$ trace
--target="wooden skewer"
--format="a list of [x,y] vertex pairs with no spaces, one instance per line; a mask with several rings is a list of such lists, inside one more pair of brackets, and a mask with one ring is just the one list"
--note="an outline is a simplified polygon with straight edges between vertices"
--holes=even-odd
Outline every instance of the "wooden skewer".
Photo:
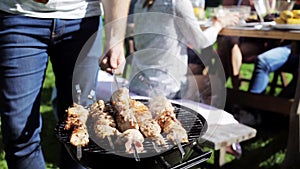
[[107,138],[109,142],[111,148],[114,149],[114,145],[110,136],[107,136]]
[[78,84],[77,83],[75,87],[77,95],[77,100],[78,104],[80,104],[80,100],[81,92],[80,85]]
[[88,96],[89,99],[95,102],[97,101],[95,95],[95,91],[93,90],[91,90],[89,95]]
[[76,146],[77,150],[77,158],[80,159],[81,159],[82,155],[82,149],[81,145],[77,145],[79,146]]
[[180,141],[181,140],[176,139],[176,143],[178,147],[181,154],[182,159],[185,155],[185,152]]
[[155,151],[158,153],[165,149],[167,147],[159,147],[159,145],[154,142],[151,142]]
[[136,146],[133,142],[132,145],[134,149],[134,157],[137,162],[141,161],[140,160],[140,158],[136,148]]

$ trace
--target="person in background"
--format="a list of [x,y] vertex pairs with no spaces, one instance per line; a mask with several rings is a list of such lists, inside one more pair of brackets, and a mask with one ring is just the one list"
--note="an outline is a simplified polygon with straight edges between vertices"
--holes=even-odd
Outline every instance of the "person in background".
[[[48,57],[50,58],[55,76],[55,84],[57,91],[57,111],[59,120],[63,120],[66,112],[65,111],[74,101],[72,98],[72,87],[73,71],[76,64],[77,58],[88,40],[93,39],[92,45],[98,45],[99,51],[93,51],[87,57],[94,59],[94,64],[91,68],[99,68],[98,61],[103,70],[110,72],[114,69],[117,69],[120,64],[125,61],[123,43],[114,41],[125,37],[126,24],[122,22],[118,22],[105,29],[105,45],[103,55],[101,49],[102,48],[101,39],[94,39],[94,34],[98,32],[101,19],[101,15],[105,12],[105,25],[113,21],[127,16],[129,0],[85,0],[81,1],[69,0],[52,1],[44,0],[16,1],[18,0],[1,0],[0,5],[0,96],[1,130],[5,152],[5,157],[8,167],[12,169],[46,169],[45,162],[41,145],[41,139],[42,119],[39,111],[40,107],[42,88],[48,61]],[[74,169],[84,168],[72,159],[64,148],[62,148],[60,168],[67,168]],[[100,2],[102,2],[104,11],[101,10]]]
[[128,65],[132,64],[131,63],[131,59],[130,55],[134,53],[135,49],[134,45],[133,34],[134,24],[132,15],[134,11],[134,6],[137,1],[138,0],[131,0],[129,8],[127,21],[126,36],[124,42],[126,54],[125,52],[126,62],[126,64],[123,71],[123,77],[127,78],[126,77],[126,75],[128,71]]
[[128,14],[129,16],[127,22],[126,36],[125,41],[126,57],[130,55],[135,51],[134,46],[133,34],[134,24],[132,15],[134,12],[134,6],[137,1],[138,0],[131,0],[131,1]]
[[[278,46],[279,42],[277,40],[271,39],[252,38],[248,37],[239,37],[223,36],[219,36],[217,42],[217,52],[221,60],[223,65],[226,78],[227,79],[231,78],[232,85],[233,89],[238,89],[240,84],[240,70],[242,63],[254,63],[258,55],[274,47]],[[239,2],[241,6],[242,5],[250,6],[252,11],[255,11],[253,3],[253,0],[223,0],[222,5],[226,6],[231,5],[237,5]]]
[[216,41],[218,34],[224,27],[237,24],[240,18],[235,14],[229,14],[228,16],[214,20],[213,25],[203,32],[198,25],[198,21],[194,13],[192,5],[190,0],[183,0],[179,1],[173,0],[138,0],[135,5],[134,12],[134,39],[136,52],[133,55],[130,76],[130,90],[135,93],[141,95],[148,96],[159,93],[171,99],[186,98],[192,98],[184,94],[194,92],[187,92],[188,86],[187,75],[188,67],[187,69],[188,59],[187,48],[189,45],[194,49],[198,50],[210,46]]
[[[250,85],[249,90],[252,93],[260,94],[264,93],[269,83],[269,79],[270,73],[280,69],[285,69],[283,70],[293,74],[293,80],[291,81],[296,81],[298,63],[299,63],[297,54],[292,54],[291,51],[291,44],[287,44],[289,45],[285,45],[274,48],[259,55],[255,64],[255,68],[253,73],[252,80]],[[290,96],[288,97],[292,97],[294,96]],[[292,85],[293,83],[289,84]]]
[[[264,93],[269,83],[269,79],[270,73],[274,72],[280,69],[287,72],[292,73],[293,77],[292,81],[288,85],[279,95],[279,96],[291,98],[294,97],[294,93],[296,85],[297,77],[298,73],[299,53],[292,53],[292,45],[290,41],[282,40],[281,45],[275,48],[269,50],[259,55],[258,56],[256,61],[255,66],[254,72],[252,77],[249,89],[250,92],[260,94]],[[300,0],[296,0],[293,9],[296,10],[300,10]]]
[[[236,25],[239,21],[239,16],[235,13],[230,13],[225,17],[220,17],[215,19],[210,27],[202,31],[199,25],[190,0],[138,0],[135,5],[134,12],[134,39],[136,52],[133,53],[129,83],[129,87],[130,91],[136,94],[144,96],[152,97],[156,95],[163,95],[170,99],[187,99],[195,101],[199,101],[198,88],[191,85],[193,82],[187,77],[188,69],[188,56],[189,48],[196,51],[212,46],[216,42],[218,34],[223,28],[227,26]],[[235,144],[231,147],[229,146],[230,153],[241,153],[241,148],[239,144]],[[210,105],[219,106],[214,103]]]

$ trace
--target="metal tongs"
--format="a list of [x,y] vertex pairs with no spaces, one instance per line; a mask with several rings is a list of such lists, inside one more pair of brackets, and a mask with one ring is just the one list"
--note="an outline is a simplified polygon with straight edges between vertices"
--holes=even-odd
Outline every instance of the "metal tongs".
[[[119,84],[117,78],[115,74],[115,70],[112,70],[112,74],[114,81],[115,84],[118,91],[120,89]],[[134,144],[132,144],[132,145],[134,149],[134,157],[136,161],[140,161],[140,159],[139,155],[137,151],[136,145]]]

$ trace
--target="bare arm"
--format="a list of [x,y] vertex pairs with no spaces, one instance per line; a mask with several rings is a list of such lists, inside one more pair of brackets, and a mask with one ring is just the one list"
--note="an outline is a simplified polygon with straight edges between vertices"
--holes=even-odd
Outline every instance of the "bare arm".
[[101,58],[100,65],[102,69],[107,71],[110,72],[115,69],[116,69],[121,65],[125,64],[124,45],[124,40],[126,31],[127,17],[129,8],[130,0],[102,0],[104,10],[105,22],[105,45],[103,53],[104,53],[102,57]]

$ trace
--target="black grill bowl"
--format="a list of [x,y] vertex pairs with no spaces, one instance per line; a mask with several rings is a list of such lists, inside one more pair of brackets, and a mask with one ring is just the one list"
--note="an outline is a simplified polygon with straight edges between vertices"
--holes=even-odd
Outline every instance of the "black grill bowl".
[[[189,142],[182,144],[185,154],[183,157],[178,147],[172,143],[168,142],[169,148],[164,151],[157,153],[154,149],[152,144],[149,140],[145,139],[144,146],[145,152],[139,153],[140,161],[137,161],[132,154],[127,154],[124,152],[120,152],[103,149],[103,148],[99,146],[91,139],[88,145],[81,148],[81,158],[77,159],[77,147],[73,146],[69,141],[71,133],[68,131],[64,130],[65,122],[59,122],[55,128],[55,132],[58,140],[64,144],[73,158],[86,167],[94,169],[101,168],[104,166],[109,166],[112,168],[119,168],[119,166],[131,168],[155,169],[172,168],[190,168],[209,159],[211,155],[211,152],[206,152],[202,151],[201,144],[198,142],[201,137],[207,130],[207,123],[204,117],[195,111],[187,107],[178,104],[172,103],[175,109],[176,118],[182,123],[182,126],[187,130]],[[147,105],[147,100],[138,100],[143,102]],[[105,140],[102,144],[108,144]],[[106,104],[110,107],[109,103]]]

